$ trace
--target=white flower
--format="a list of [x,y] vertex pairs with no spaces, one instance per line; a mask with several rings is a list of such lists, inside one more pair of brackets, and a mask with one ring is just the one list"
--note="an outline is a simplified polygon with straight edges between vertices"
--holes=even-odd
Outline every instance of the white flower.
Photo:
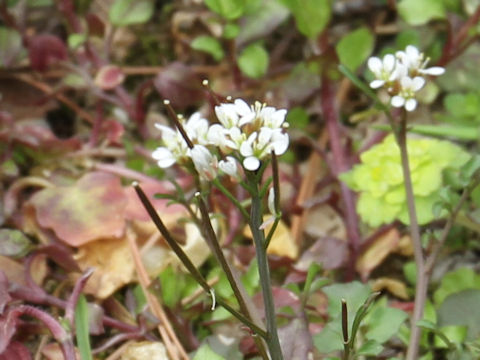
[[394,80],[396,75],[395,70],[396,60],[394,56],[390,54],[384,56],[383,60],[377,57],[373,57],[369,58],[368,63],[368,67],[377,78],[370,83],[370,87],[376,89],[382,87],[386,82]]
[[162,168],[167,168],[173,165],[176,161],[176,159],[174,155],[165,147],[160,147],[153,151],[152,156],[157,162],[158,166]]
[[199,174],[202,179],[205,180],[210,181],[216,178],[217,174],[218,166],[218,162],[217,157],[210,152],[205,146],[201,145],[195,145],[191,151],[191,157],[195,167]]
[[228,156],[227,155],[226,160],[221,160],[218,165],[219,169],[223,172],[233,177],[238,177],[238,170],[237,161],[232,156]]
[[403,77],[400,82],[401,88],[399,94],[392,97],[391,102],[392,106],[397,107],[402,107],[404,106],[407,111],[412,111],[416,109],[417,103],[415,98],[415,93],[423,87],[425,83],[425,79],[417,76],[413,79],[409,77]]
[[209,129],[209,125],[207,120],[201,117],[201,113],[195,112],[197,113],[193,113],[189,119],[183,126],[187,135],[193,143],[197,143],[205,146],[208,142],[207,135]]
[[417,73],[421,74],[426,75],[438,76],[444,73],[445,69],[441,67],[436,67],[426,68],[430,58],[425,58],[425,55],[418,50],[415,46],[410,45],[406,47],[405,51],[398,51],[395,56],[409,69],[410,75],[414,75]]

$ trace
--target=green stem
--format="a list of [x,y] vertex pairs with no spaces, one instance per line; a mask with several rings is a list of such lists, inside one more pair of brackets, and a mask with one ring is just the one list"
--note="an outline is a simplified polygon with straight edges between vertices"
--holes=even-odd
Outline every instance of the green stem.
[[270,354],[272,360],[283,360],[283,355],[281,349],[277,331],[276,317],[270,278],[270,274],[266,249],[265,246],[265,236],[263,230],[259,230],[263,220],[262,205],[262,200],[259,196],[259,189],[256,175],[251,173],[246,175],[253,190],[252,197],[251,215],[249,224],[252,234],[256,249],[256,255],[258,266],[265,311],[267,326],[267,337],[266,341]]
[[248,221],[249,216],[247,211],[246,211],[244,207],[237,199],[228,189],[224,187],[222,183],[216,178],[213,182],[216,187],[238,208],[242,215],[244,219],[244,220]]
[[414,304],[414,308],[411,323],[411,330],[410,339],[407,351],[406,360],[414,360],[418,358],[419,343],[422,329],[416,325],[418,321],[422,319],[425,304],[427,296],[428,282],[425,273],[425,262],[421,240],[420,229],[418,223],[416,211],[414,194],[408,157],[407,136],[407,118],[406,111],[402,110],[401,123],[396,137],[400,151],[403,175],[406,194],[408,212],[410,223],[410,230],[414,251],[414,257],[417,270],[416,294]]
[[[212,289],[205,279],[198,270],[187,255],[171,235],[146,195],[138,184],[134,182],[133,186],[138,196],[155,225],[169,245],[196,281],[207,293],[211,293]],[[266,339],[266,332],[251,321],[249,317],[245,317],[230,306],[221,298],[216,301],[235,317],[251,329],[255,333]],[[243,312],[245,312],[243,308],[241,308]]]
[[[217,260],[220,264],[227,277],[236,298],[239,304],[240,309],[252,322],[256,322],[253,311],[248,305],[246,300],[247,296],[246,292],[231,266],[227,261],[220,246],[219,242],[212,225],[207,207],[200,193],[198,192],[194,195],[196,196],[201,216],[201,223],[196,223],[200,228],[202,234],[205,238],[209,245]],[[255,339],[258,348],[261,354],[264,354],[263,344],[264,343]],[[267,339],[268,337],[268,328],[267,330]],[[260,323],[259,319],[257,322]]]

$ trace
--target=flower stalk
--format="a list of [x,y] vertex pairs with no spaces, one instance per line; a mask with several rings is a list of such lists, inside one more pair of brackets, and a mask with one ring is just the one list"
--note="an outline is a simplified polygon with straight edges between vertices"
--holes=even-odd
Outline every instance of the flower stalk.
[[247,179],[253,190],[251,194],[252,200],[249,225],[251,230],[256,250],[256,255],[265,311],[267,331],[267,336],[266,340],[270,355],[272,360],[283,360],[283,357],[278,336],[275,309],[270,278],[270,273],[266,248],[266,241],[264,231],[260,229],[263,220],[262,199],[259,195],[259,189],[257,177],[255,173],[251,172],[247,174]]

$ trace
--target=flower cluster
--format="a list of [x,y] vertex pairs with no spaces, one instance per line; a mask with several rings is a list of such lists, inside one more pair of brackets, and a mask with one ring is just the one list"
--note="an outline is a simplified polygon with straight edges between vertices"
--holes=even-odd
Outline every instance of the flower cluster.
[[381,59],[377,57],[371,57],[368,61],[368,67],[376,78],[370,83],[370,87],[376,89],[384,87],[391,97],[391,105],[398,108],[403,107],[408,111],[414,111],[418,103],[415,98],[416,92],[423,88],[426,82],[424,76],[438,76],[443,74],[445,70],[441,67],[434,67],[426,68],[429,61],[416,47],[410,45],[403,51],[398,51],[395,55],[391,54],[387,54]]
[[[351,171],[341,174],[341,179],[351,188],[360,193],[357,205],[357,210],[363,221],[373,227],[399,219],[405,224],[409,223],[408,211],[399,149],[392,135],[389,135],[384,141],[361,154],[361,164],[356,165]],[[447,141],[424,138],[408,139],[407,143],[415,201],[419,223],[426,224],[434,219],[433,208],[440,198],[439,192],[443,188],[442,173],[444,169],[452,169],[457,170],[470,159],[470,155],[459,147]]]
[[[277,155],[282,155],[287,150],[289,143],[289,137],[283,130],[289,126],[285,121],[286,109],[279,110],[258,102],[251,106],[241,99],[237,99],[232,103],[225,103],[215,107],[215,112],[219,122],[211,125],[197,113],[193,114],[187,121],[180,119],[180,123],[194,147],[190,148],[179,130],[162,125],[156,123],[156,127],[162,131],[164,146],[156,149],[152,155],[160,167],[165,168],[169,167],[175,163],[186,165],[191,160],[202,179],[212,181],[220,171],[233,177],[238,177],[238,163],[242,164],[244,170],[253,171],[259,169],[262,160],[268,158],[272,151]],[[219,161],[222,156],[226,157]]]

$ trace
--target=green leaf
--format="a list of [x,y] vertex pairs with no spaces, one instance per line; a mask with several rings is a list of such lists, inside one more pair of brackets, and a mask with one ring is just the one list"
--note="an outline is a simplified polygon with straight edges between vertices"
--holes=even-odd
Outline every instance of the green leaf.
[[341,300],[344,299],[347,301],[348,309],[349,313],[355,313],[362,305],[369,296],[371,292],[369,286],[356,281],[343,284],[335,284],[324,287],[323,292],[327,295],[328,301],[328,312],[331,318],[333,318],[341,314]]
[[182,292],[185,285],[185,278],[184,274],[175,269],[171,266],[169,266],[160,273],[159,277],[161,288],[162,298],[166,306],[173,308],[181,299]]
[[449,295],[444,301],[438,310],[438,324],[440,327],[453,325],[464,326],[468,327],[467,340],[473,340],[480,337],[480,312],[476,311],[480,302],[480,290],[475,289],[473,290],[466,290]]
[[374,340],[378,343],[382,344],[388,340],[397,333],[401,325],[408,317],[406,313],[399,309],[388,307],[378,307],[369,314],[367,326],[368,330],[364,337],[370,340]]
[[314,38],[325,28],[329,21],[331,16],[331,0],[280,0],[292,13],[295,19],[297,27],[301,33],[309,38]]
[[199,36],[193,40],[190,44],[193,49],[205,52],[211,55],[216,61],[220,61],[224,56],[224,52],[222,46],[219,41],[215,38],[210,36]]
[[16,258],[24,257],[33,247],[31,241],[26,237],[24,233],[18,230],[10,229],[0,229],[0,255]]
[[246,5],[244,0],[205,0],[205,3],[210,9],[228,20],[232,20],[242,16],[245,10],[245,5]]
[[197,351],[194,357],[193,356],[193,360],[225,360],[225,358],[219,355],[212,350],[208,344],[203,344]]
[[305,109],[301,107],[295,107],[289,110],[287,115],[286,120],[292,128],[305,129],[309,123],[309,116]]
[[223,31],[223,35],[222,33],[223,38],[227,39],[231,39],[236,38],[240,31],[240,27],[236,24],[232,23],[227,23],[224,28]]
[[268,68],[269,60],[269,56],[267,52],[262,45],[256,43],[248,46],[244,49],[238,58],[238,65],[241,71],[247,76],[251,78],[259,78],[265,74]]
[[78,349],[82,360],[93,360],[92,356],[90,342],[89,330],[89,326],[88,305],[85,297],[82,293],[78,299],[75,311],[75,319],[76,337]]
[[404,0],[397,4],[399,14],[408,24],[416,26],[423,25],[427,23],[431,20],[438,19],[444,19],[446,16],[446,10],[443,2],[439,0]]
[[136,24],[141,24],[146,22],[150,19],[153,14],[154,8],[154,4],[153,0],[116,0],[111,7],[109,13],[109,18],[111,23],[116,26],[126,26]]
[[368,28],[362,27],[348,34],[342,38],[336,46],[336,50],[341,63],[345,65],[349,69],[353,71],[357,70],[371,54],[374,46],[374,37]]
[[259,286],[259,277],[257,261],[256,260],[252,260],[247,271],[242,277],[242,282],[244,285],[247,292],[250,296],[254,295]]
[[68,36],[68,45],[70,49],[75,49],[84,44],[87,39],[87,34],[75,33]]
[[445,299],[450,295],[467,289],[480,289],[480,275],[476,274],[474,270],[470,268],[460,268],[460,269],[450,272],[443,276],[442,280],[439,287],[434,293],[433,297],[436,304],[438,305],[442,304]]
[[354,353],[359,356],[377,356],[383,350],[383,346],[379,343],[374,340],[369,340],[363,344],[362,345],[359,350]]
[[0,67],[7,67],[13,65],[23,49],[22,44],[22,40],[20,34],[16,31],[12,29],[4,27],[0,27]]
[[336,321],[329,322],[321,331],[313,336],[313,341],[314,345],[319,352],[323,354],[332,353],[330,352],[341,350],[344,348],[342,334],[341,323],[341,319],[336,319]]

